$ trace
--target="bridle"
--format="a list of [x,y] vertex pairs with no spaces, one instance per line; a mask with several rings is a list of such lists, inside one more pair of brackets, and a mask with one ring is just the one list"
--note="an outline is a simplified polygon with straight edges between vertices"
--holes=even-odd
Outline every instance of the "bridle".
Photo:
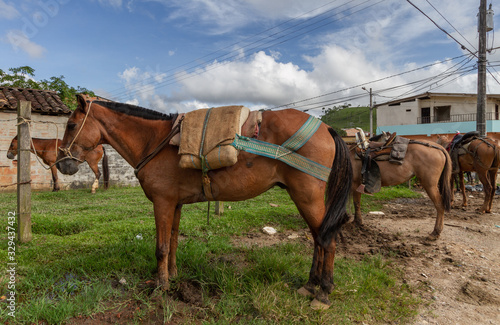
[[63,152],[65,156],[62,158],[56,161],[56,163],[57,163],[63,160],[69,159],[77,161],[81,163],[85,162],[84,161],[80,159],[73,156],[71,152],[71,149],[75,141],[80,134],[84,126],[90,111],[92,103],[90,100],[87,111],[84,118],[83,122],[80,127],[77,133],[71,142],[69,146],[65,148],[59,147],[58,149]]

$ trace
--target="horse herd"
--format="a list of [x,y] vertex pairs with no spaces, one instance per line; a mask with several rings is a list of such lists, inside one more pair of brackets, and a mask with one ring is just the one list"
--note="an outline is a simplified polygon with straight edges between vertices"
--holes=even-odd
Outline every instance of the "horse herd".
[[[177,275],[176,256],[181,212],[183,205],[207,200],[205,179],[209,178],[212,198],[218,201],[239,201],[254,197],[277,185],[286,190],[310,229],[314,243],[312,264],[307,283],[297,291],[301,294],[313,297],[311,308],[324,309],[330,305],[329,296],[333,289],[333,274],[336,240],[341,228],[349,219],[347,205],[349,198],[353,197],[355,210],[354,219],[356,224],[361,224],[360,202],[361,194],[356,190],[361,183],[362,162],[354,157],[353,146],[349,147],[332,128],[322,123],[314,134],[297,150],[298,154],[323,166],[332,168],[326,182],[275,159],[240,151],[236,165],[215,170],[205,171],[178,167],[179,159],[176,147],[162,144],[166,138],[170,139],[176,115],[169,115],[131,105],[113,102],[94,100],[83,95],[77,95],[78,107],[69,117],[63,139],[41,148],[43,141],[33,139],[33,152],[37,154],[50,153],[50,157],[42,157],[45,163],[65,174],[77,173],[79,164],[87,161],[99,178],[97,162],[104,154],[103,144],[107,144],[114,148],[131,166],[136,167],[136,175],[147,198],[153,203],[156,231],[157,285],[166,290],[169,286],[169,280]],[[406,157],[400,165],[394,165],[387,161],[379,162],[381,181],[383,187],[402,183],[416,176],[436,208],[436,223],[429,239],[437,239],[443,228],[444,212],[450,209],[452,197],[452,163],[448,152],[435,142],[422,140],[408,145]],[[491,212],[491,203],[495,190],[495,180],[500,161],[498,148],[488,139],[479,139],[469,145],[472,151],[460,158],[460,171],[476,170],[485,190],[485,200],[481,212]],[[258,140],[272,144],[281,145],[294,135],[310,116],[306,113],[291,109],[275,111],[263,111]],[[8,155],[10,159],[15,157],[15,138]],[[54,185],[57,180],[57,172],[53,171]],[[444,136],[439,143],[446,145]],[[146,164],[142,163],[145,157],[149,157]],[[465,194],[463,204],[467,205]]]

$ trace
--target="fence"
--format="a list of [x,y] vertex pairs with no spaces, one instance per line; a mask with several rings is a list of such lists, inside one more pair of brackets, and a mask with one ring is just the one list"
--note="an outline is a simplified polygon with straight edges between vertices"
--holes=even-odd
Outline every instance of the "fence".
[[[441,123],[456,122],[462,122],[477,121],[477,113],[468,113],[466,114],[460,114],[452,115],[448,118],[444,118],[435,116],[426,116],[417,118],[417,124]],[[493,112],[486,112],[486,120],[498,120],[499,118],[498,114]]]

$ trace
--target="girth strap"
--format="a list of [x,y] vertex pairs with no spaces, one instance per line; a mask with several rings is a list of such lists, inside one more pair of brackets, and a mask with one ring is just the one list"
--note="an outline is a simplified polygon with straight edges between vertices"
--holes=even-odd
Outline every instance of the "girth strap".
[[262,141],[252,138],[245,137],[237,134],[235,139],[232,144],[236,149],[278,160],[301,171],[324,181],[328,180],[331,169],[309,159],[295,152],[305,144],[319,128],[321,121],[311,116],[297,132],[280,146],[278,145]]

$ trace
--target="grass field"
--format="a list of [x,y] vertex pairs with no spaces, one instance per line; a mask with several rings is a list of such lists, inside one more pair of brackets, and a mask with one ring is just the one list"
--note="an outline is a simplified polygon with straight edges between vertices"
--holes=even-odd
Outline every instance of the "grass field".
[[[315,311],[309,308],[310,300],[295,293],[307,280],[312,257],[311,240],[279,241],[270,246],[238,245],[240,241],[261,233],[262,226],[273,226],[280,233],[303,232],[307,226],[284,190],[275,188],[254,199],[241,202],[226,202],[225,215],[218,217],[212,215],[208,226],[206,221],[207,203],[184,205],[180,228],[181,235],[177,258],[179,273],[167,293],[152,286],[155,275],[155,233],[152,206],[139,188],[114,188],[91,195],[86,189],[57,192],[34,192],[32,198],[33,240],[26,244],[16,244],[15,298],[15,318],[9,315],[9,273],[2,272],[0,292],[0,324],[57,324],[72,323],[91,317],[96,319],[107,315],[121,324],[162,323],[188,323],[224,324],[237,322],[247,324],[304,323],[318,324],[385,323],[405,323],[411,320],[421,302],[400,279],[400,271],[387,257],[369,256],[360,259],[336,258],[334,280],[337,286],[330,296],[333,305],[326,311]],[[363,209],[377,209],[381,202],[395,196],[413,197],[417,195],[406,188],[384,188],[380,194],[363,199]],[[16,210],[16,195],[0,194],[1,229],[7,229],[7,214]],[[8,236],[5,230],[0,235],[0,260],[7,269],[8,257]],[[193,292],[193,299],[186,297],[187,289]]]
[[[336,111],[332,111],[325,115],[321,117],[321,120],[327,124],[337,129],[342,129],[360,127],[366,132],[370,132],[370,127],[369,118],[370,112],[368,107],[347,107]],[[374,133],[377,125],[376,109],[373,109],[373,117]]]

